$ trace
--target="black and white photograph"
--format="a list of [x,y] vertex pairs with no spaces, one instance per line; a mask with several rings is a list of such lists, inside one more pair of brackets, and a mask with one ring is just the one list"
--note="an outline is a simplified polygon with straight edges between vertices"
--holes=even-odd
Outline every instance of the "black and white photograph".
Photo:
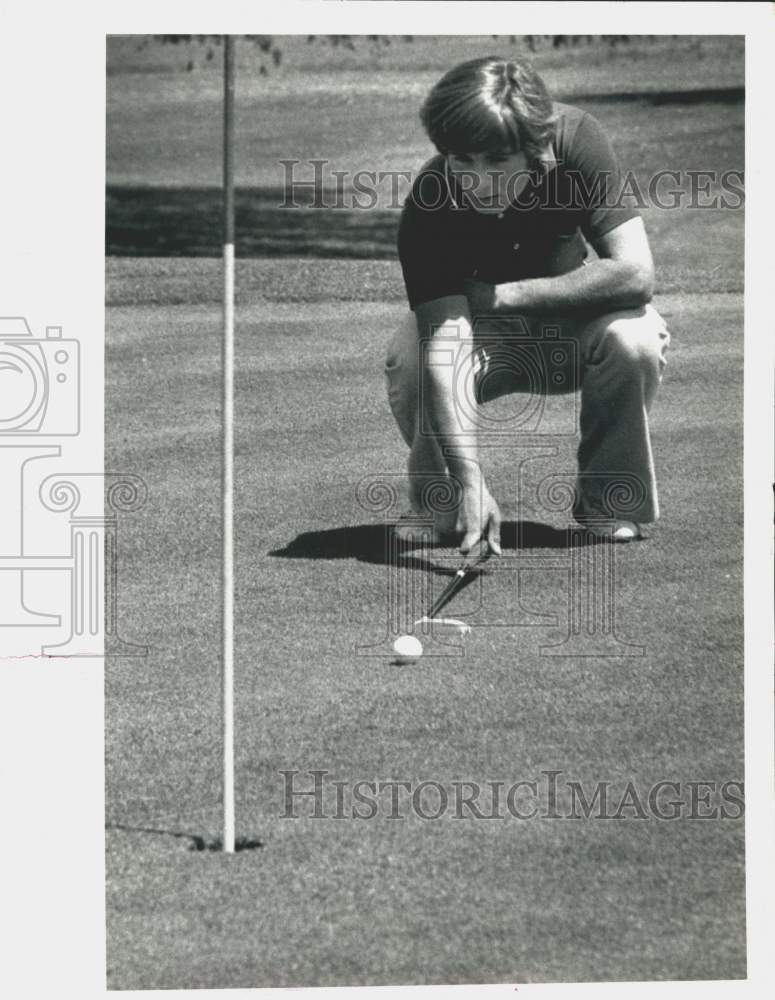
[[[750,156],[768,84],[762,52],[775,36],[759,4],[695,4],[342,3],[308,0],[279,12],[130,17],[114,3],[65,57],[79,64],[59,95],[51,64],[30,104],[52,129],[51,159],[12,167],[10,221],[0,339],[1,664],[9,863],[26,844],[38,861],[8,867],[21,907],[15,938],[30,940],[46,890],[56,901],[14,977],[59,961],[69,984],[87,947],[92,957],[82,996],[112,991],[410,987],[506,991],[614,985],[740,996],[767,981],[772,909],[772,321],[762,302],[772,270],[763,187],[767,160]],[[21,106],[8,111],[7,129],[33,131]],[[0,904],[13,930],[14,903]]]

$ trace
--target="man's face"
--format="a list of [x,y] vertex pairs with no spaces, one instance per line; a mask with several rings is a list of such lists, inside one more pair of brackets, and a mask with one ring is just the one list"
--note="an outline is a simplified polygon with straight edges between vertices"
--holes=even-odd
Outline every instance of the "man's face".
[[450,171],[456,176],[467,203],[477,211],[486,214],[503,212],[517,196],[529,179],[527,155],[523,152],[513,153],[509,152],[448,153],[447,158]]

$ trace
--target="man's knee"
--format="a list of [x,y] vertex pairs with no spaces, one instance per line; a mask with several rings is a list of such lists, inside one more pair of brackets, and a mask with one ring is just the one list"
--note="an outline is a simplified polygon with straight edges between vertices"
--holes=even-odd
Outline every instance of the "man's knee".
[[418,342],[416,321],[413,314],[409,314],[402,322],[389,343],[386,356],[385,367],[386,374],[395,369],[404,369],[408,366],[413,366],[417,364],[418,351],[417,346]]
[[595,320],[591,360],[593,364],[606,362],[620,370],[659,379],[666,363],[666,352],[671,340],[663,320],[652,306],[647,306],[640,310],[614,313]]

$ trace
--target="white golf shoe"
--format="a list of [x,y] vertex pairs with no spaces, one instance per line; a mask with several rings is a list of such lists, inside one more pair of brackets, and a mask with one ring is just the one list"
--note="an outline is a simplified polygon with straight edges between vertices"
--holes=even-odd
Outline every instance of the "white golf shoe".
[[624,543],[639,540],[644,537],[639,523],[625,520],[611,520],[602,522],[588,521],[580,522],[582,528],[601,540],[619,543]]

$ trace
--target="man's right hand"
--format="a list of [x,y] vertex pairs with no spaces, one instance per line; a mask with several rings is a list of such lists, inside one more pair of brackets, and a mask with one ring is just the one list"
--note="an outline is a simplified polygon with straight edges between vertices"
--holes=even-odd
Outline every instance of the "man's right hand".
[[463,532],[463,539],[460,546],[461,554],[466,555],[474,549],[487,547],[495,555],[501,555],[500,531],[501,517],[499,507],[482,479],[478,484],[465,486],[462,494],[459,521],[459,527]]

